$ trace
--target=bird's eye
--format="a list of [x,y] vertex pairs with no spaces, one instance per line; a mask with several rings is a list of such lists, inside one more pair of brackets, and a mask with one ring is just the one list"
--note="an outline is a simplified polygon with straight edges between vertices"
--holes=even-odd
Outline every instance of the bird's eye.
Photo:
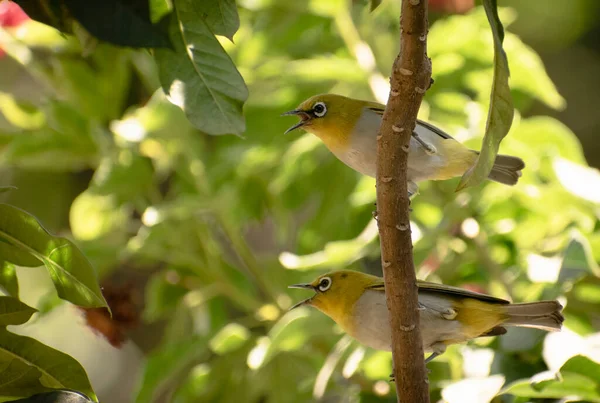
[[327,109],[325,104],[321,102],[318,102],[314,105],[313,110],[315,116],[320,117],[324,116],[327,112]]
[[318,285],[318,287],[319,291],[324,292],[328,290],[331,286],[332,282],[330,278],[328,277],[323,277],[320,281]]

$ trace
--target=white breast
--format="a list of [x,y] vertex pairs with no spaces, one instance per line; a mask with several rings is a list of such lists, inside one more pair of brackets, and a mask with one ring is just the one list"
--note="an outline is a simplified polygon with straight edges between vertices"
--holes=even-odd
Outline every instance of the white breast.
[[[375,177],[376,173],[376,166],[377,144],[376,137],[381,121],[381,116],[367,108],[359,120],[351,137],[351,142],[348,148],[342,152],[335,152],[336,156],[348,166],[365,175]],[[414,182],[425,180],[432,176],[442,167],[446,165],[446,158],[441,155],[430,155],[426,153],[420,144],[411,138],[408,165],[408,180]],[[417,125],[415,130],[423,140],[441,149],[436,145],[445,140],[434,132],[423,126]]]
[[[391,334],[388,320],[389,316],[384,293],[370,290],[364,293],[354,306],[354,313],[356,320],[355,329],[351,336],[355,337],[359,342],[375,349],[391,351]],[[420,310],[421,333],[424,349],[427,353],[436,342],[452,339],[460,339],[461,325],[458,321],[445,319],[440,314],[450,307],[450,303],[434,294],[420,293],[419,302],[423,309]]]

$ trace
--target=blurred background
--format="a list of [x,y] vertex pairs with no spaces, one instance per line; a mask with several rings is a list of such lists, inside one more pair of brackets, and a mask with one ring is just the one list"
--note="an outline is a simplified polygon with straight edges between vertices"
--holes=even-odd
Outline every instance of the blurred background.
[[[94,265],[114,315],[112,319],[99,310],[83,310],[59,299],[44,269],[17,268],[21,300],[41,310],[24,326],[10,328],[68,353],[81,362],[102,402],[395,402],[394,385],[388,382],[392,355],[367,349],[342,334],[333,322],[315,310],[286,310],[308,294],[285,288],[331,270],[349,268],[381,275],[377,228],[372,216],[375,200],[374,179],[361,177],[334,158],[314,136],[301,133],[282,134],[296,120],[278,116],[313,94],[328,92],[386,102],[389,71],[398,49],[399,1],[385,0],[371,13],[367,1],[331,1],[237,0],[241,24],[233,42],[219,38],[249,86],[250,96],[244,110],[248,127],[243,139],[235,136],[209,136],[194,130],[180,109],[165,100],[151,53],[99,44],[94,47],[27,18],[14,3],[0,1],[0,184],[19,188],[0,195],[0,200],[33,213],[51,232],[72,238]],[[558,297],[565,307],[565,331],[550,335],[535,330],[514,329],[504,336],[453,347],[429,366],[432,402],[600,402],[600,366],[600,172],[600,113],[600,3],[596,0],[500,0],[516,115],[511,132],[502,144],[500,152],[519,156],[528,164],[517,187],[490,183],[455,194],[458,180],[423,183],[411,207],[414,250],[418,278],[459,286],[519,302]],[[481,146],[492,76],[492,41],[484,11],[471,0],[430,0],[429,50],[435,83],[427,93],[419,115],[476,149]]]

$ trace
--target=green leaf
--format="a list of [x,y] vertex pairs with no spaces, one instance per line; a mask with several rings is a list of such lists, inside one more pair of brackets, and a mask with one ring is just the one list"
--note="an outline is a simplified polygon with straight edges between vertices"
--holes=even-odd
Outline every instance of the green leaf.
[[39,109],[34,106],[24,102],[20,102],[11,95],[0,91],[0,111],[2,114],[12,125],[21,129],[36,129],[42,127],[45,122],[45,116]]
[[229,323],[220,330],[209,342],[212,351],[218,354],[223,355],[231,352],[241,347],[249,339],[251,335],[247,328],[236,323]]
[[[0,379],[3,381],[11,378],[12,382],[0,382],[0,395],[6,395],[4,388],[6,388],[6,392],[20,392],[16,397],[25,397],[36,392],[48,390],[44,387],[55,389],[73,389],[83,393],[96,401],[96,396],[91,386],[84,368],[74,359],[70,356],[41,343],[32,338],[18,335],[9,332],[5,329],[0,329]],[[32,389],[20,387],[19,374],[24,377],[29,385],[36,387]],[[38,381],[34,382],[35,375]]]
[[382,0],[370,0],[370,9],[371,13],[373,11],[381,4]]
[[107,307],[107,304],[100,290],[94,269],[75,245],[66,238],[53,236],[30,214],[13,206],[0,203],[0,257],[21,266],[39,266],[43,263],[48,270],[60,297],[75,304],[86,307]]
[[34,395],[22,400],[13,401],[13,403],[88,403],[93,401],[82,394],[74,391],[68,390],[55,390],[53,391]]
[[[14,398],[29,397],[29,395],[36,394],[42,392],[50,391],[51,389],[44,386],[40,381],[42,374],[38,369],[23,362],[17,359],[14,359],[7,362],[0,361],[0,377],[2,381],[0,384],[0,401],[5,401],[4,398],[8,398],[12,401]],[[2,358],[1,352],[0,359]]]
[[591,377],[572,372],[562,373],[562,379],[550,379],[539,381],[540,380],[529,379],[515,382],[507,386],[501,393],[517,396],[558,399],[568,396],[572,399],[583,400],[587,402],[600,402],[600,394],[598,387],[597,380]]
[[240,23],[235,0],[203,0],[200,7],[204,16],[204,20],[214,34],[224,36],[233,41],[233,36],[239,28]]
[[197,338],[172,345],[166,345],[161,349],[151,354],[147,361],[144,371],[142,382],[136,396],[135,403],[144,403],[153,402],[155,397],[159,395],[172,382],[180,378],[182,374],[187,370],[206,352],[207,342],[204,338],[200,339]]
[[[147,1],[141,1],[134,2],[122,0],[90,0],[83,2],[76,0],[50,0],[52,7],[44,7],[44,1],[40,0],[31,5],[27,4],[32,1],[16,1],[24,6],[26,10],[31,8],[36,11],[36,18],[42,22],[52,25],[67,33],[71,32],[71,23],[67,15],[71,16],[75,19],[90,33],[98,39],[121,46],[134,47],[169,47],[169,41],[165,34],[156,26],[151,23],[149,6]],[[39,7],[35,3],[40,3]]]
[[242,114],[242,106],[248,95],[247,89],[240,74],[203,19],[202,13],[198,11],[191,0],[175,0],[175,10],[170,20],[170,36],[176,50],[166,50],[160,49],[155,52],[161,84],[170,101],[183,109],[191,123],[197,128],[211,135],[230,134],[241,135],[245,130],[245,123]]
[[11,325],[18,325],[27,322],[30,318],[37,310],[25,304],[17,299],[17,298],[5,296],[0,296],[0,327]]
[[15,190],[18,188],[14,186],[0,186],[0,193],[9,192],[7,191]]
[[160,272],[152,276],[149,280],[145,289],[145,305],[143,315],[144,319],[149,322],[154,322],[169,315],[172,319],[172,315],[181,299],[189,292],[183,285],[169,281],[167,272]]
[[90,122],[74,107],[64,102],[57,101],[49,103],[45,109],[48,125],[39,129],[23,131],[13,138],[0,154],[0,164],[22,167],[31,169],[68,170],[85,168],[95,165],[96,155],[98,151],[97,146],[93,138]]
[[584,356],[579,355],[571,358],[566,362],[563,365],[560,370],[561,373],[565,373],[569,372],[578,374],[586,376],[592,379],[596,380],[597,383],[600,382],[600,363],[594,361],[589,358]]
[[570,279],[576,279],[584,276],[590,273],[598,275],[600,271],[597,264],[594,260],[592,254],[591,247],[587,239],[577,232],[573,232],[572,238],[564,252],[563,260],[559,276],[559,282],[563,282]]
[[0,285],[10,296],[17,297],[19,292],[18,282],[16,274],[16,270],[14,265],[6,261],[0,260]]
[[504,35],[504,30],[498,15],[496,0],[482,0],[492,32],[494,44],[494,74],[487,123],[481,151],[474,166],[469,169],[462,177],[456,191],[472,186],[476,186],[486,180],[493,167],[500,143],[510,130],[514,114],[514,110],[508,81],[510,73],[507,58],[502,46]]

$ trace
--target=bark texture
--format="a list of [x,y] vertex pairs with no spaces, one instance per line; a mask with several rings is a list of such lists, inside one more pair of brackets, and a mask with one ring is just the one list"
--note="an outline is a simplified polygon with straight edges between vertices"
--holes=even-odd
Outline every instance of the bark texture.
[[429,403],[429,393],[419,324],[418,295],[412,250],[412,244],[409,220],[409,202],[407,190],[407,170],[408,146],[423,96],[430,84],[431,64],[426,52],[426,42],[428,30],[427,0],[402,0],[400,23],[401,50],[394,63],[390,81],[391,89],[378,138],[377,185],[377,216],[381,242],[382,262],[392,334],[392,349],[398,401],[402,403]]

